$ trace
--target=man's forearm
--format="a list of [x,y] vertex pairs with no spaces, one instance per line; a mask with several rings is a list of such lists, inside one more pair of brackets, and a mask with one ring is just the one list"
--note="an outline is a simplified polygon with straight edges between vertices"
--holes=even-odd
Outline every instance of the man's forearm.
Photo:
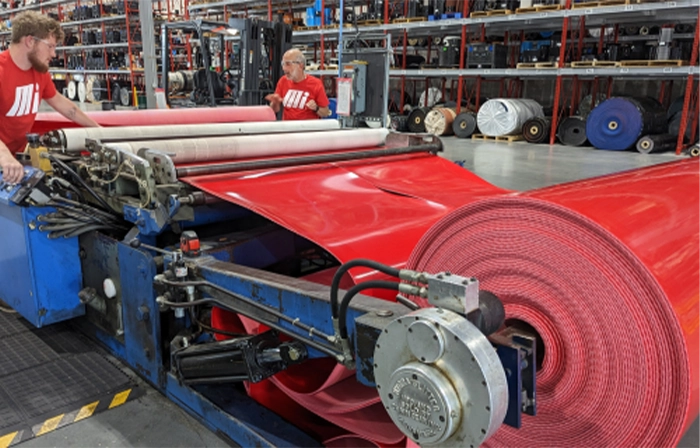
[[99,124],[86,115],[77,105],[60,94],[57,94],[56,96],[46,101],[49,105],[62,115],[74,122],[84,127],[99,127]]

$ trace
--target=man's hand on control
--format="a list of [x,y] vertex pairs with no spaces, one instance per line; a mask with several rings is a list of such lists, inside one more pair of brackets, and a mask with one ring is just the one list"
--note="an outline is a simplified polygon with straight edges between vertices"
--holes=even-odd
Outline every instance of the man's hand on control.
[[21,181],[24,174],[24,170],[22,165],[15,158],[8,154],[9,155],[2,154],[0,157],[0,168],[2,168],[2,176],[4,181],[10,183],[17,183]]

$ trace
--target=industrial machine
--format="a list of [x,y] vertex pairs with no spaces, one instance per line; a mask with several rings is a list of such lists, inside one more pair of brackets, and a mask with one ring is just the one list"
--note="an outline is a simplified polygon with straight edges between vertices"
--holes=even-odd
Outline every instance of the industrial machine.
[[[223,200],[197,187],[197,181],[240,173],[242,181],[292,169],[371,160],[380,163],[423,154],[427,157],[442,150],[437,138],[389,133],[385,129],[341,130],[337,121],[321,120],[301,123],[271,122],[214,125],[76,129],[56,129],[40,138],[32,137],[23,182],[13,185],[0,181],[0,220],[6,245],[0,260],[0,270],[18,281],[0,283],[0,297],[36,327],[70,319],[84,332],[97,339],[144,378],[211,427],[242,445],[271,446],[259,429],[224,409],[221,396],[231,396],[231,383],[257,383],[310,360],[324,358],[354,371],[357,383],[376,389],[388,415],[400,431],[421,446],[478,446],[504,424],[520,427],[522,414],[536,415],[536,338],[525,330],[504,324],[504,311],[500,299],[480,286],[479,279],[443,272],[418,272],[364,259],[344,260],[332,255],[322,246],[246,208]],[[211,317],[222,309],[263,325],[264,331],[233,335],[217,328]],[[346,290],[339,288],[348,271],[358,268],[372,271],[377,275]],[[391,290],[391,301],[360,294],[369,290]],[[335,274],[325,285],[307,279],[329,270]],[[249,397],[238,394],[232,407],[243,410]],[[50,281],[40,273],[53,272]],[[311,443],[304,438],[289,443]]]
[[[291,47],[292,30],[290,25],[280,22],[271,22],[254,19],[230,18],[226,23],[200,20],[184,21],[164,23],[161,27],[161,59],[160,63],[163,92],[184,92],[189,93],[189,104],[215,106],[219,104],[252,105],[264,104],[264,97],[268,94],[274,92],[275,84],[282,75],[281,62],[283,54]],[[187,74],[177,76],[179,72],[170,73],[171,34],[174,30],[192,34],[192,39],[199,42],[195,63],[200,68],[190,75],[192,82],[178,79],[186,78]],[[225,59],[226,47],[232,43],[231,58]],[[170,105],[169,95],[165,96]]]

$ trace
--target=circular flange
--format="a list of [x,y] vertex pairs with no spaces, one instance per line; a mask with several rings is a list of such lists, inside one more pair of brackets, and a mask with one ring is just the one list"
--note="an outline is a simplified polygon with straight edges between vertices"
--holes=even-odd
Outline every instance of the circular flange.
[[398,428],[420,446],[478,446],[498,429],[503,422],[508,405],[508,390],[504,369],[491,343],[477,328],[461,315],[438,307],[418,310],[394,320],[383,330],[375,345],[374,360],[375,382],[385,408]]

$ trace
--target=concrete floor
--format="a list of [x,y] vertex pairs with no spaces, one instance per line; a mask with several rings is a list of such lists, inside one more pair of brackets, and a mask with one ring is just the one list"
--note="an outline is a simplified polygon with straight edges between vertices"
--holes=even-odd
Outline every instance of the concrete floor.
[[[611,152],[592,149],[560,146],[534,145],[523,142],[509,143],[473,142],[449,137],[444,139],[445,149],[443,156],[462,165],[497,186],[515,190],[526,190],[677,160],[682,157],[669,154],[641,155],[635,152]],[[102,447],[202,447],[228,446],[226,442],[197,422],[153,389],[142,383],[148,392],[142,397],[117,408],[18,445],[24,447],[56,447],[79,446]],[[680,443],[679,447],[700,447],[699,427],[697,419]]]

